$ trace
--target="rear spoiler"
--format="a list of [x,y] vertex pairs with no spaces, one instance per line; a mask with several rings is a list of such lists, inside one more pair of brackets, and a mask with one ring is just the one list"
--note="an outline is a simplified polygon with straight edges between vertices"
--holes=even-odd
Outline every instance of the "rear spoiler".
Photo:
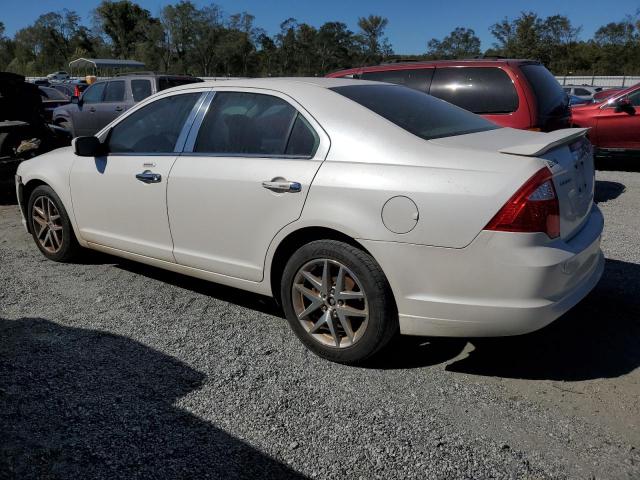
[[586,134],[589,128],[568,128],[546,133],[542,133],[522,143],[513,146],[501,148],[498,152],[502,153],[525,156],[540,156],[552,149],[572,141]]

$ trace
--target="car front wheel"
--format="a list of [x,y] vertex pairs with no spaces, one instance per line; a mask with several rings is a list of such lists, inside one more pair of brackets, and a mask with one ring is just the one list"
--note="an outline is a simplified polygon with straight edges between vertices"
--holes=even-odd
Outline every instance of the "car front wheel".
[[347,243],[331,240],[318,240],[302,246],[292,256],[285,267],[281,287],[282,304],[291,327],[303,343],[316,354],[328,360],[346,364],[359,364],[371,359],[385,347],[398,330],[397,311],[391,290],[381,268],[373,258],[365,252]]
[[62,262],[71,261],[80,248],[75,237],[68,215],[58,196],[49,186],[41,185],[34,189],[29,198],[28,207],[28,221],[32,235],[37,246],[44,256],[51,260]]

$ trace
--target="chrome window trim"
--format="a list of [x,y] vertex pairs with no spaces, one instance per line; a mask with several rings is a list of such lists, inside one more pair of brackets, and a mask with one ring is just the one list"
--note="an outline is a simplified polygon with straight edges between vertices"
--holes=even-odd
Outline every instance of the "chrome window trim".
[[[197,152],[190,152],[184,151],[180,156],[191,157],[214,157],[218,158],[222,157],[233,158],[255,158],[278,159],[307,160],[314,160],[313,156],[290,155],[266,154],[233,153],[219,153]],[[316,160],[321,161],[320,159],[315,159]]]
[[186,142],[190,131],[197,115],[210,92],[201,92],[200,98],[195,102],[193,107],[184,124],[180,134],[174,146],[174,153],[179,153],[183,151]]
[[205,116],[208,111],[213,100],[216,94],[213,90],[207,93],[206,97],[202,102],[196,114],[191,126],[184,145],[181,152],[186,153],[192,153],[195,146],[196,139]]

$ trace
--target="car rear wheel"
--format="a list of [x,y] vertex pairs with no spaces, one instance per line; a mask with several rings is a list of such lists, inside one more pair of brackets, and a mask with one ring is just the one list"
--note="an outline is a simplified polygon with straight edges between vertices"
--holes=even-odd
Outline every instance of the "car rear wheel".
[[347,364],[360,364],[372,358],[391,340],[398,329],[397,313],[390,287],[379,265],[370,255],[351,245],[333,240],[318,240],[303,246],[294,253],[285,267],[281,287],[281,298],[287,318],[294,332],[307,347],[319,356],[332,361]]
[[28,204],[28,221],[32,235],[37,246],[44,256],[51,260],[65,262],[72,260],[77,254],[80,248],[74,235],[68,215],[56,193],[49,186],[41,185],[34,189],[30,196]]

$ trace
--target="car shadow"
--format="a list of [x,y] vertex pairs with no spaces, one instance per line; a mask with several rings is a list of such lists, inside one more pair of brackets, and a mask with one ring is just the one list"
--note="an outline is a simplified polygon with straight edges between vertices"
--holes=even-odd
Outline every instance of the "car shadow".
[[640,155],[635,155],[622,154],[618,155],[614,155],[610,157],[595,157],[595,166],[597,170],[611,171],[640,172]]
[[470,339],[475,349],[465,357],[447,365],[446,370],[477,375],[525,379],[573,381],[618,377],[628,373],[640,366],[640,265],[614,260],[607,260],[602,280],[589,296],[559,319],[545,328],[527,335],[489,339]]
[[595,184],[594,199],[595,203],[604,203],[608,201],[613,200],[617,198],[624,193],[626,189],[625,185],[618,182],[600,180],[596,180]]
[[181,288],[226,302],[285,319],[285,314],[273,298],[204,280],[132,261],[103,254],[102,260],[109,261],[118,268]]
[[178,399],[200,388],[207,380],[205,375],[173,358],[129,338],[94,330],[66,327],[45,319],[29,318],[10,320],[0,318],[0,432],[0,469],[2,478],[40,478],[55,479],[78,478],[104,479],[121,478],[195,479],[210,478],[238,479],[271,478],[301,479],[305,477],[246,443],[174,405]]

